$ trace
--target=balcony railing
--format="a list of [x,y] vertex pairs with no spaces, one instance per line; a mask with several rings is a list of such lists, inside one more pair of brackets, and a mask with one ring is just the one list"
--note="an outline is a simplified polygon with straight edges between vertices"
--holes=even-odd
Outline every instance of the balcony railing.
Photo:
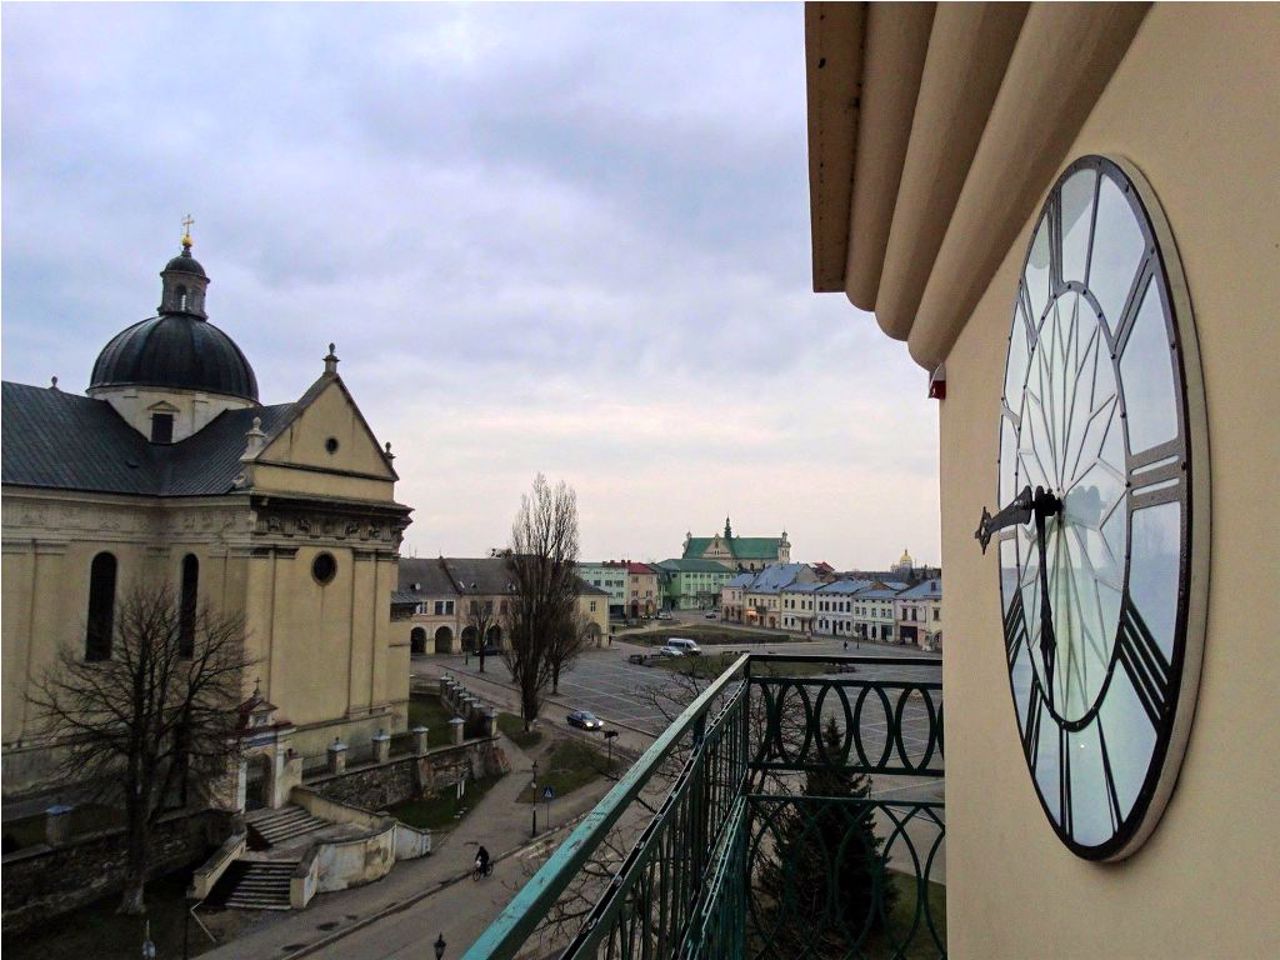
[[945,957],[945,932],[942,853],[945,830],[941,793],[943,729],[939,663],[917,658],[744,655],[701,692],[551,856],[465,956],[465,960],[527,956],[642,958]]

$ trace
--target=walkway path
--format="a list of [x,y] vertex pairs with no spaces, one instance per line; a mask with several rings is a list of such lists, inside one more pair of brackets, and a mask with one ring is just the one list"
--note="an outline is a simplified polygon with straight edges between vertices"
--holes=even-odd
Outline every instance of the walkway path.
[[[531,808],[515,799],[528,782],[533,758],[502,738],[513,771],[494,786],[460,825],[447,833],[436,833],[432,855],[396,865],[389,875],[375,883],[351,890],[318,895],[306,909],[268,918],[250,932],[202,956],[214,960],[292,960],[303,956],[357,958],[424,956],[422,944],[442,931],[450,945],[447,956],[457,957],[496,916],[524,879],[517,854],[530,842]],[[594,807],[613,784],[604,777],[550,804],[555,832],[537,843],[559,842],[566,833],[566,824]],[[493,875],[477,884],[471,880],[476,845],[482,841],[497,861]],[[356,947],[347,942],[353,934],[369,928],[368,947]],[[424,938],[424,915],[442,929]],[[411,930],[391,917],[402,912],[414,918]],[[545,829],[546,804],[538,807],[539,829]],[[394,951],[411,943],[417,946],[401,954]],[[370,929],[373,919],[388,918]]]

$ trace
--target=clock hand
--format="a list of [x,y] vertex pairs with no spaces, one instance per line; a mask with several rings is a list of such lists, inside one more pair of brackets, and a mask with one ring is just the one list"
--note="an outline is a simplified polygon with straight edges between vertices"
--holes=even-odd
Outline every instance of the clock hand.
[[1003,528],[1017,524],[1025,524],[1031,520],[1034,508],[1032,488],[1028,484],[1012,501],[993,516],[984,507],[980,523],[974,535],[979,540],[984,554],[993,534]]
[[1035,519],[1040,568],[1039,575],[1041,592],[1040,615],[1041,622],[1040,649],[1045,670],[1046,694],[1050,707],[1054,704],[1054,692],[1053,678],[1057,645],[1054,631],[1047,568],[1046,519],[1050,516],[1060,515],[1062,508],[1062,501],[1041,487],[1037,487],[1032,503]]

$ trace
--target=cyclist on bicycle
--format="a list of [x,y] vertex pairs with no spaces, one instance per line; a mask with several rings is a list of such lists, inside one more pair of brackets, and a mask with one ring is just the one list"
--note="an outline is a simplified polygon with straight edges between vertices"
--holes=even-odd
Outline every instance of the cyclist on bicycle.
[[480,845],[477,852],[476,859],[476,867],[482,876],[488,875],[491,869],[491,861],[490,854],[484,846]]

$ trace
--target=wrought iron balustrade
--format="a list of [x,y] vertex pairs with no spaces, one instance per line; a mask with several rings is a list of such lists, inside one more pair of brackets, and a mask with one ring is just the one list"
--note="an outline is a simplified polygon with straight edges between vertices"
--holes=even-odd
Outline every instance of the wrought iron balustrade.
[[[892,781],[905,791],[929,794],[943,773],[942,697],[939,662],[917,658],[833,657],[748,654],[739,658],[698,696],[544,864],[465,956],[465,960],[524,954],[619,958],[946,956],[940,861],[945,832],[942,801],[929,796],[891,799],[868,792]],[[827,725],[836,732],[829,742],[822,734]],[[873,782],[849,790],[864,775]]]

